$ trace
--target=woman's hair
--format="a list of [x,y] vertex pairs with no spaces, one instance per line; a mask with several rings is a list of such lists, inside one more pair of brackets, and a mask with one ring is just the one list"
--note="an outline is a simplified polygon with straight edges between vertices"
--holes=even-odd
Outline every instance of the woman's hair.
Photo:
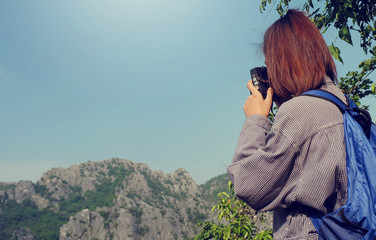
[[286,101],[308,90],[318,88],[323,82],[324,77],[327,75],[335,82],[337,81],[335,64],[327,46],[319,30],[304,13],[297,10],[289,10],[286,15],[278,20],[268,28],[264,35],[263,52],[266,60],[268,76],[270,84],[274,91],[279,97],[281,101]]

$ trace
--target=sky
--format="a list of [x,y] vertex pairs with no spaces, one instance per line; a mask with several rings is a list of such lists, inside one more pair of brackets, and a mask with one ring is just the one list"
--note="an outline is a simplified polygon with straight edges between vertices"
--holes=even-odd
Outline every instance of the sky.
[[[170,173],[180,168],[186,169],[197,183],[201,184],[213,177],[226,172],[226,167],[230,164],[238,136],[244,121],[243,105],[249,93],[246,87],[249,77],[249,68],[265,65],[260,46],[264,32],[279,16],[271,6],[262,15],[259,10],[259,1],[245,0],[232,1],[226,0],[63,0],[52,1],[46,0],[23,1],[15,0],[0,2],[0,124],[1,128],[0,149],[0,182],[27,180],[37,181],[43,173],[54,167],[68,167],[74,164],[90,161],[100,161],[115,157],[148,164],[151,169]],[[362,50],[336,40],[336,44],[340,47],[345,64],[336,62],[339,75],[355,69],[360,60],[365,59]],[[371,105],[371,114],[376,120],[375,97],[368,97],[363,103]],[[323,36],[328,44],[336,39],[336,35],[330,32]]]

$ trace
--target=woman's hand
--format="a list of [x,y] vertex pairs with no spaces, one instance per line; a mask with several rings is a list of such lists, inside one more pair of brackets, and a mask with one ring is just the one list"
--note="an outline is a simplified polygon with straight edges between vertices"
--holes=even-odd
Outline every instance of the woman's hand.
[[250,80],[247,85],[248,89],[250,90],[251,94],[246,101],[243,108],[245,113],[246,117],[256,114],[262,115],[263,116],[268,117],[271,107],[273,100],[273,92],[272,87],[268,89],[266,98],[264,100],[262,95],[254,85],[253,86],[252,80]]

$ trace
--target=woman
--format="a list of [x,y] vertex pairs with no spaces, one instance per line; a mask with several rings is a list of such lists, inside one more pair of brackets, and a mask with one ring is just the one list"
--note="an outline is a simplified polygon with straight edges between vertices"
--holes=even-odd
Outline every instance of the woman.
[[[251,92],[243,107],[247,117],[238,141],[232,163],[228,168],[228,173],[234,185],[235,194],[253,208],[262,211],[274,211],[273,231],[275,239],[318,239],[316,231],[309,217],[312,214],[325,214],[338,208],[346,202],[347,177],[346,172],[346,155],[342,114],[335,105],[325,100],[306,96],[298,96],[303,92],[313,89],[322,89],[333,93],[343,101],[347,101],[342,92],[335,84],[337,80],[335,65],[325,42],[316,26],[301,11],[289,10],[286,15],[274,23],[265,33],[263,47],[270,86],[267,96],[264,100],[261,94],[253,85],[251,80],[247,85]],[[279,109],[272,126],[267,117],[272,104],[273,94],[277,95]]]

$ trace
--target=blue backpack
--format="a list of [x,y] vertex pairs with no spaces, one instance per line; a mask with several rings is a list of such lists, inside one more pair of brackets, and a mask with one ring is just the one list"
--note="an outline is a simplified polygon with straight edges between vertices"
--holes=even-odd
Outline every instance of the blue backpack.
[[347,97],[349,104],[347,105],[331,93],[320,90],[311,90],[302,94],[303,95],[321,98],[329,101],[335,104],[343,114],[344,129],[346,146],[346,163],[348,183],[347,188],[347,200],[346,204],[335,211],[322,216],[310,216],[311,220],[317,231],[320,239],[333,240],[339,239],[352,240],[357,240],[361,239],[368,240],[376,240],[376,126],[372,122],[369,113],[363,109],[358,108],[356,104]]

